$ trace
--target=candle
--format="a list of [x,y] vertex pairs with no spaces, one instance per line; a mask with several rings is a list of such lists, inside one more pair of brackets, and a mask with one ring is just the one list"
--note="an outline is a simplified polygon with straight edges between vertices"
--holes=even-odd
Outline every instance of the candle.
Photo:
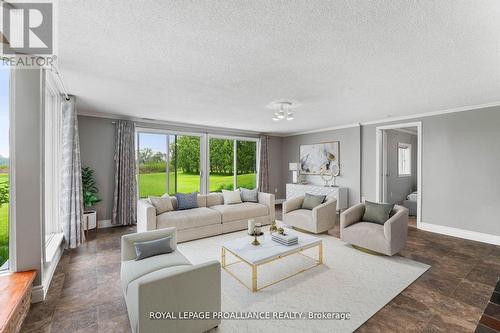
[[249,234],[253,234],[254,232],[255,224],[255,220],[253,219],[249,219],[248,222],[248,232]]
[[255,234],[259,235],[261,232],[261,225],[262,227],[261,223],[256,223],[255,226]]

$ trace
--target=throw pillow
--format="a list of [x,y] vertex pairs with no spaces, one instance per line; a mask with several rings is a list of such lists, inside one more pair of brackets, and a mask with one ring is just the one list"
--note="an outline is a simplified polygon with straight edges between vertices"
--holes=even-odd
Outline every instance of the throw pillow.
[[222,190],[222,192],[224,199],[224,204],[227,205],[233,204],[242,203],[240,191],[239,190],[231,191],[226,190]]
[[389,218],[392,210],[395,204],[383,203],[377,203],[365,201],[365,212],[362,220],[366,222],[371,222],[381,224],[383,225]]
[[174,251],[171,246],[171,242],[172,236],[161,238],[156,240],[140,242],[134,242],[135,249],[136,253],[136,261],[138,261],[150,257],[162,254],[170,253]]
[[326,195],[315,195],[307,193],[306,192],[304,200],[302,204],[302,209],[306,209],[311,210],[315,207],[323,203],[326,197]]
[[243,202],[258,202],[258,193],[257,189],[254,189],[252,190],[244,188],[240,188],[241,194],[241,198]]
[[171,201],[169,197],[159,197],[149,196],[149,199],[152,205],[155,207],[156,211],[156,215],[159,215],[166,212],[174,210]]
[[197,200],[198,192],[194,192],[190,194],[186,194],[178,193],[175,195],[177,199],[177,210],[183,210],[187,209],[198,208],[198,204]]

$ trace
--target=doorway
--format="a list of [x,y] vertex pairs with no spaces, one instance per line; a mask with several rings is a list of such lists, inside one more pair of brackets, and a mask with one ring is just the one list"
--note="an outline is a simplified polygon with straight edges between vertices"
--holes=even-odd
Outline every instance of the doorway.
[[421,220],[421,178],[422,172],[421,167],[422,137],[421,122],[416,122],[412,123],[405,123],[376,127],[377,149],[376,153],[377,157],[376,171],[377,185],[376,193],[378,202],[386,202],[404,206],[409,209],[410,215],[409,222],[410,226],[419,227]]

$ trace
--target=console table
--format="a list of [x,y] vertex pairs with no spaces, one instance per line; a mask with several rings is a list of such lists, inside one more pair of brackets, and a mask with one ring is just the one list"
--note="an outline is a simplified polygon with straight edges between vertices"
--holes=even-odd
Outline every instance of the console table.
[[335,186],[329,187],[313,185],[309,185],[286,183],[286,199],[288,199],[302,195],[306,193],[318,195],[329,195],[333,194],[337,200],[337,210],[342,210],[348,208],[348,188],[344,187],[339,187]]

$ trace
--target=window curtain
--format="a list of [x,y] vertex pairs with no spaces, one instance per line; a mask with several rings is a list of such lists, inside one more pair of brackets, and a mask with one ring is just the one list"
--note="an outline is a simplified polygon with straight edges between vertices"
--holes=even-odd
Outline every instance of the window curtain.
[[136,191],[136,172],[135,149],[135,126],[133,122],[120,120],[116,124],[116,147],[114,159],[115,159],[115,177],[114,200],[112,224],[117,225],[130,225],[136,223],[136,206],[137,202]]
[[61,221],[65,239],[65,248],[75,248],[79,246],[84,239],[84,234],[82,229],[83,211],[83,200],[81,174],[81,170],[80,151],[78,129],[78,122],[75,107],[74,96],[68,100],[64,99],[62,105],[62,139],[61,184]]
[[268,150],[268,136],[260,136],[260,157],[259,162],[260,160],[259,171],[259,191],[264,192],[269,192],[269,183]]

